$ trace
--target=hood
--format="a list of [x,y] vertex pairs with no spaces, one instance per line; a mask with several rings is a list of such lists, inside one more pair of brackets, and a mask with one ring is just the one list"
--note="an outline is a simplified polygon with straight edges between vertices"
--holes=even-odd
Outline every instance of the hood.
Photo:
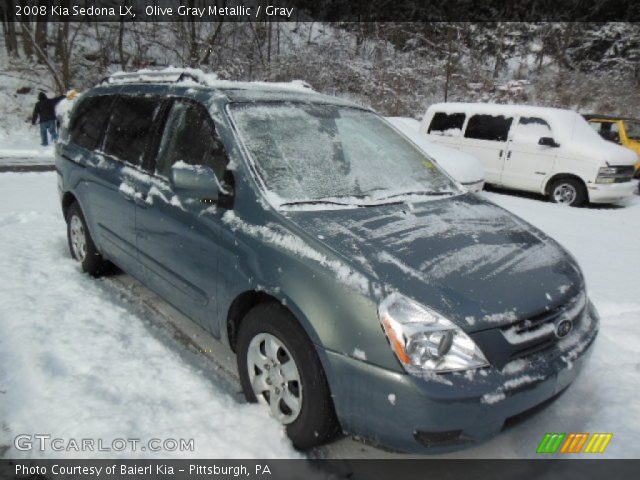
[[572,142],[570,149],[574,155],[583,158],[596,160],[603,164],[610,166],[626,166],[635,165],[638,160],[638,156],[633,150],[602,139],[599,141],[593,141],[588,143]]
[[583,289],[582,274],[572,257],[554,241],[524,221],[495,205],[471,194],[414,204],[398,204],[343,210],[285,212],[285,216],[300,229],[299,234],[314,237],[353,268],[367,275],[387,293],[397,291],[441,313],[469,332],[506,325],[531,317],[566,303]]
[[[616,166],[633,165],[637,162],[637,157],[635,153],[629,149],[603,139],[589,124],[582,116],[576,114],[575,117],[570,139],[560,138],[561,147],[564,141],[569,149],[575,156],[587,159],[592,159],[601,163],[605,163],[609,166]],[[557,131],[568,133],[569,129],[557,129]]]
[[412,119],[401,117],[385,117],[389,122],[406,136],[423,151],[432,158],[452,177],[460,183],[467,184],[480,182],[484,180],[484,167],[476,157],[455,149],[442,146],[428,140],[427,134],[421,133],[416,129],[419,127],[419,122]]

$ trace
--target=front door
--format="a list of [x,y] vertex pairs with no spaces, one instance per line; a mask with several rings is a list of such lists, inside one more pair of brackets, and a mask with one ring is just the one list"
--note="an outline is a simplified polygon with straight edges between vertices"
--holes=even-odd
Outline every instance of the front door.
[[558,148],[539,144],[540,138],[545,137],[553,138],[553,133],[548,123],[543,119],[535,117],[521,117],[511,131],[509,138],[502,176],[502,184],[506,187],[536,192],[541,191],[544,181],[552,172]]
[[191,165],[204,165],[210,167],[222,182],[228,160],[211,118],[206,109],[200,104],[189,100],[175,99],[169,109],[164,128],[160,136],[157,155],[151,167],[152,171],[147,181],[138,184],[138,190],[145,199],[146,207],[140,205],[137,211],[137,242],[140,258],[144,266],[146,283],[178,309],[212,333],[218,336],[216,289],[218,267],[217,244],[221,216],[225,211],[211,202],[215,199],[191,197],[187,192],[176,192],[171,183],[171,166],[179,161]]
[[465,128],[464,137],[460,142],[461,150],[466,152],[480,159],[485,169],[485,179],[488,184],[502,185],[502,172],[507,152],[507,140],[513,118],[500,115],[474,114],[470,117]]

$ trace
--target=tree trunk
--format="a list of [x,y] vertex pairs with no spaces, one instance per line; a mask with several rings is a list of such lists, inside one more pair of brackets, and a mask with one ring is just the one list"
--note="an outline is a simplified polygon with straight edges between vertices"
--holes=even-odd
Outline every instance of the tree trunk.
[[21,20],[21,24],[22,40],[23,51],[26,57],[30,58],[34,55],[34,51],[33,42],[30,36],[24,34],[26,28],[31,32],[32,28],[29,18]]
[[17,34],[15,26],[15,8],[13,0],[6,0],[4,7],[0,7],[0,11],[2,14],[3,31],[5,40],[5,47],[9,56],[18,57],[20,56],[18,47]]
[[444,94],[444,101],[447,102],[449,94],[450,83],[452,71],[452,61],[453,39],[453,27],[449,26],[447,28],[447,55],[446,76]]
[[119,59],[122,71],[126,71],[126,67],[127,61],[124,54],[124,49],[123,45],[124,39],[124,22],[122,19],[119,26],[118,45],[118,51]]
[[40,0],[39,5],[43,5],[47,7],[47,14],[42,16],[38,16],[36,21],[35,34],[35,42],[39,48],[43,51],[47,51],[48,41],[48,18],[49,6],[51,2],[48,0]]

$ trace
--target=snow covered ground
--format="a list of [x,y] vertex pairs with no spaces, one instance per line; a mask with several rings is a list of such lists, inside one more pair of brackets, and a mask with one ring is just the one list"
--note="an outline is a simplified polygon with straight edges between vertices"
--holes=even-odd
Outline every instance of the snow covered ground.
[[[242,404],[234,383],[140,314],[110,279],[94,280],[82,275],[68,256],[64,224],[58,206],[55,173],[0,173],[0,455],[11,457],[27,455],[12,448],[14,436],[23,433],[48,433],[61,438],[99,438],[109,443],[116,438],[195,438],[195,452],[159,452],[156,456],[229,457],[238,458],[297,457],[282,429],[257,406]],[[640,308],[638,273],[640,269],[640,197],[633,198],[625,208],[567,208],[532,198],[496,193],[481,194],[517,214],[556,238],[576,256],[586,275],[589,293],[602,315],[601,332],[589,365],[571,388],[546,410],[486,443],[447,456],[452,457],[531,457],[545,432],[612,432],[614,436],[604,456],[638,458],[640,451]],[[349,457],[392,456],[346,438],[313,453],[319,456]],[[128,452],[93,453],[87,457],[135,456]],[[46,452],[46,456],[78,456],[72,452]],[[153,456],[149,451],[136,456]],[[44,456],[40,451],[29,455]]]

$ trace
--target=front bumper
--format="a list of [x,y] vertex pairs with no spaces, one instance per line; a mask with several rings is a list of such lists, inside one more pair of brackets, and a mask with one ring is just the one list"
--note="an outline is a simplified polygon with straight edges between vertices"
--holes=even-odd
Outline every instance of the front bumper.
[[607,184],[599,184],[591,183],[587,185],[587,188],[590,202],[595,203],[606,203],[618,201],[633,195],[638,188],[638,180],[632,180],[628,182]]
[[344,431],[369,443],[390,450],[415,453],[437,453],[464,448],[498,434],[511,419],[545,402],[569,386],[581,370],[589,355],[598,330],[599,318],[591,303],[583,319],[573,333],[560,341],[551,349],[508,364],[500,370],[490,367],[475,371],[437,375],[424,379],[385,369],[333,352],[321,350],[320,354],[324,364],[338,416]]

